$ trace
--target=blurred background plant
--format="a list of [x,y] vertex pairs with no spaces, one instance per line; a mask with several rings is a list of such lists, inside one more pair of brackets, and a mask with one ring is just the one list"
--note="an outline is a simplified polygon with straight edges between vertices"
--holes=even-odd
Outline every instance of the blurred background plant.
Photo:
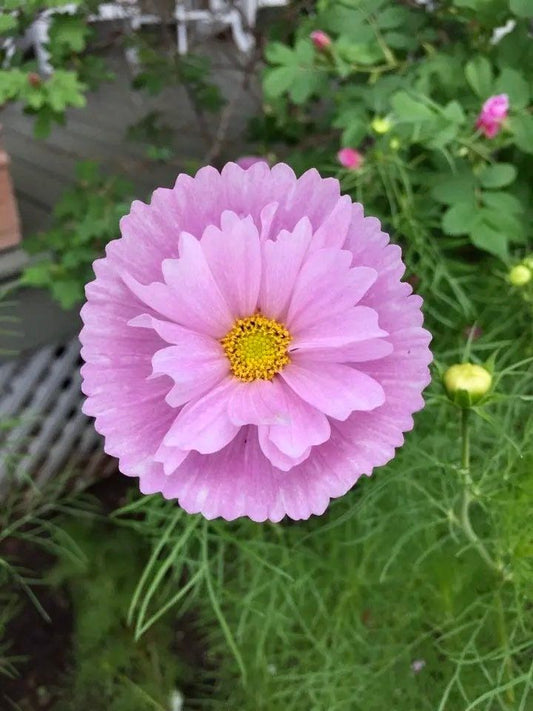
[[[96,516],[86,523],[61,523],[83,554],[73,558],[58,550],[47,582],[66,589],[74,610],[74,661],[58,711],[84,708],[84,694],[95,705],[89,686],[114,709],[170,708],[165,696],[174,684],[186,691],[184,709],[240,709],[244,711],[384,711],[530,711],[533,707],[533,526],[530,512],[533,493],[533,423],[531,412],[533,267],[531,240],[533,152],[531,0],[445,0],[423,3],[386,0],[321,0],[291,5],[290,19],[273,23],[264,55],[263,112],[249,123],[249,152],[290,163],[298,173],[312,166],[341,180],[343,189],[380,219],[403,249],[409,283],[424,297],[427,324],[434,336],[435,373],[440,376],[452,364],[467,363],[488,367],[493,387],[468,415],[469,457],[465,468],[461,409],[450,402],[438,376],[427,392],[427,405],[396,459],[332,506],[325,516],[295,525],[210,522],[186,514],[159,496],[141,497],[134,487],[116,507],[112,524]],[[125,182],[86,162],[80,166],[76,183],[57,204],[52,227],[27,243],[29,250],[48,254],[25,271],[24,283],[47,286],[66,308],[80,301],[92,261],[118,232],[118,222],[135,190]],[[88,89],[109,76],[102,64],[86,61],[99,58],[84,19],[90,3],[79,3],[75,18],[54,31],[61,38],[51,60],[60,71],[69,73],[67,98],[50,100],[57,88],[46,79],[27,79],[36,67],[22,57],[3,70],[20,83],[4,99],[25,101],[39,134],[61,117],[65,105],[80,106]],[[223,108],[203,58],[182,59],[158,49],[149,33],[140,31],[119,39],[136,50],[141,67],[133,82],[140,91],[157,92],[185,80],[206,131],[206,156],[219,163],[225,153],[216,127],[214,133],[205,117]],[[175,130],[165,117],[153,111],[127,130],[154,162],[173,165]],[[173,637],[175,621],[191,619],[200,651],[190,659]],[[18,33],[37,6],[9,1],[17,23],[7,19],[7,32]],[[107,653],[98,658],[105,638],[114,640]]]

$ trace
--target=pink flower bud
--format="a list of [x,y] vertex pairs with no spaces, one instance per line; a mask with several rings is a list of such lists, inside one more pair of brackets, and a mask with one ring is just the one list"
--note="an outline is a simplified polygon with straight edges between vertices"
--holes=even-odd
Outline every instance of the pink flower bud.
[[476,128],[480,129],[487,138],[494,138],[498,133],[504,120],[506,119],[509,108],[509,100],[506,94],[491,96],[491,97],[485,101],[476,122]]
[[337,158],[340,164],[345,168],[351,170],[357,170],[360,168],[363,161],[363,156],[356,149],[350,148],[343,148],[337,152]]
[[323,51],[330,47],[332,41],[329,35],[321,30],[318,30],[311,32],[310,37],[316,49]]

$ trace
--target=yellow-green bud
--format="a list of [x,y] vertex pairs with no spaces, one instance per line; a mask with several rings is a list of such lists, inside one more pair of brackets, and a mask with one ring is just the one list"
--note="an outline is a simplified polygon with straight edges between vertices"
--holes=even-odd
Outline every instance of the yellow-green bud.
[[520,264],[513,267],[510,271],[508,275],[509,280],[512,285],[519,287],[523,286],[528,283],[531,279],[533,275],[531,269],[524,264]]
[[378,134],[384,134],[388,132],[392,128],[392,124],[388,119],[384,118],[376,117],[371,124],[371,128]]
[[398,138],[392,138],[390,141],[389,145],[392,150],[397,151],[400,147],[400,142]]
[[488,370],[481,366],[469,363],[455,364],[446,370],[443,377],[443,383],[449,398],[456,404],[464,408],[470,407],[480,401],[489,391],[492,385],[492,377]]

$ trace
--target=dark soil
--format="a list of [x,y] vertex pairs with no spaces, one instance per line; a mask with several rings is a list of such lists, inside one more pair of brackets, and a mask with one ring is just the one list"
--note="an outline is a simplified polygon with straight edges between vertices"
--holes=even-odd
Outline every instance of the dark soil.
[[21,605],[17,615],[12,619],[7,628],[6,635],[10,645],[7,654],[17,658],[16,666],[19,675],[13,679],[0,675],[0,708],[6,711],[11,708],[23,711],[48,711],[57,699],[60,681],[67,668],[70,649],[72,626],[70,603],[64,591],[44,587],[35,591],[36,596],[49,619],[46,619],[24,592],[20,595]]
[[[4,540],[0,548],[0,557],[6,558],[28,577],[38,581],[31,588],[42,610],[31,600],[26,591],[13,585],[8,593],[16,593],[20,603],[15,615],[9,622],[5,631],[4,640],[8,640],[9,647],[5,653],[8,658],[16,658],[17,677],[11,678],[0,673],[0,711],[51,711],[65,692],[64,685],[72,671],[72,648],[73,614],[68,594],[65,589],[49,587],[38,582],[54,564],[54,558],[37,546],[15,538]],[[196,616],[192,610],[176,622],[173,651],[191,673],[181,678],[181,690],[188,699],[200,698],[210,694],[214,680],[213,660],[208,660],[206,639],[198,625]],[[108,515],[127,502],[128,492],[138,483],[117,473],[91,486],[87,491],[100,502],[101,513]],[[201,688],[196,673],[203,669]]]
[[[8,658],[16,658],[17,677],[11,678],[0,673],[0,711],[46,711],[52,709],[60,694],[62,682],[69,668],[71,657],[71,640],[73,625],[71,605],[66,591],[36,584],[32,586],[32,591],[42,609],[38,609],[25,590],[13,584],[6,594],[15,593],[20,603],[16,613],[9,623],[5,631],[8,648],[5,653]],[[38,581],[53,566],[54,558],[38,546],[29,544],[17,538],[3,540],[0,550],[0,556],[9,560],[24,576]],[[102,512],[106,514],[124,504],[128,489],[136,482],[121,475],[114,475],[93,485],[88,491],[100,501]]]

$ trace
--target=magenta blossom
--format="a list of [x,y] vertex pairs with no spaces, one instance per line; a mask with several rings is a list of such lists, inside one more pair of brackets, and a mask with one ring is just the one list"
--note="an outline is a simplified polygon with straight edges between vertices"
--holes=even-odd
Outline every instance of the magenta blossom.
[[494,138],[500,130],[501,126],[508,115],[509,105],[508,95],[504,94],[492,96],[486,100],[478,117],[476,123],[476,128],[480,129],[487,138]]
[[327,49],[331,46],[332,42],[331,38],[328,34],[321,30],[316,30],[310,33],[310,38],[314,45],[316,49],[323,51]]
[[184,510],[211,518],[248,516],[255,521],[307,518],[324,512],[330,499],[345,494],[359,478],[389,461],[413,425],[412,413],[423,407],[422,390],[429,383],[430,334],[422,328],[421,300],[401,278],[404,272],[400,248],[390,244],[377,219],[364,216],[362,206],[341,195],[338,181],[310,170],[298,179],[288,165],[257,163],[247,170],[229,162],[221,172],[206,166],[194,177],[179,175],[174,189],[156,189],[149,205],[136,201],[121,222],[122,238],[108,244],[105,257],[94,262],[96,279],[87,286],[82,333],[84,412],[95,417],[97,430],[104,435],[106,452],[118,458],[122,473],[139,478],[141,491],[178,499]]
[[249,168],[257,163],[263,163],[268,165],[268,160],[264,157],[260,156],[246,155],[248,156],[243,156],[239,158],[235,161],[237,165],[244,169],[248,169]]
[[363,161],[363,156],[360,152],[355,149],[351,148],[343,148],[337,152],[337,158],[340,164],[345,168],[351,170],[357,170],[360,168]]

